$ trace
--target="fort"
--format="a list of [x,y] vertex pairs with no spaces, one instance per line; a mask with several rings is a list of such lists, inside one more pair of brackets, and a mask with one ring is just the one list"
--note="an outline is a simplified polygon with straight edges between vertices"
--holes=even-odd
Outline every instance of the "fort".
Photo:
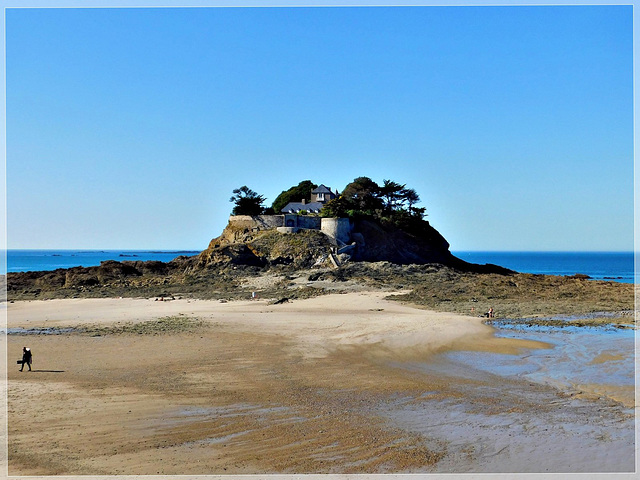
[[344,246],[353,241],[352,235],[353,225],[348,218],[330,218],[306,215],[288,214],[283,214],[279,215],[259,215],[255,216],[239,215],[229,217],[229,226],[232,230],[246,232],[256,232],[274,229],[281,233],[295,233],[302,230],[318,230],[325,234],[331,241],[334,244],[338,246]]

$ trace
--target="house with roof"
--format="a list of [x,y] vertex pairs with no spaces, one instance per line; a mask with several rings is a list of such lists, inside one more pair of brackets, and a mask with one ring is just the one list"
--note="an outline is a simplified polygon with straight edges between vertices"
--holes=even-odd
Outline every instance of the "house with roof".
[[320,203],[324,204],[338,196],[338,192],[332,193],[331,189],[321,184],[311,192],[311,201]]
[[282,209],[280,213],[289,214],[298,214],[303,211],[312,214],[319,213],[326,203],[338,196],[338,192],[332,192],[331,189],[322,184],[321,184],[311,192],[311,200],[308,204],[305,198],[298,202],[290,202]]

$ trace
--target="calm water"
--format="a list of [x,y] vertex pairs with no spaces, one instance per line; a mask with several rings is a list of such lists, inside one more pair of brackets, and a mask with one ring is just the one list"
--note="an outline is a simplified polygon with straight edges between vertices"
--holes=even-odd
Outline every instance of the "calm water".
[[[491,263],[521,272],[539,274],[562,275],[585,274],[595,279],[604,279],[633,284],[634,276],[634,256],[632,252],[619,253],[615,252],[473,252],[452,252],[457,256],[468,262],[484,264]],[[143,261],[152,260],[167,262],[181,255],[197,255],[199,251],[185,251],[116,250],[7,250],[7,272],[54,270],[60,268],[69,268],[77,266],[96,266],[105,260],[139,260]]]
[[519,272],[526,273],[556,275],[564,276],[578,274],[586,274],[594,279],[603,280],[614,280],[619,282],[634,283],[634,252],[452,252],[458,257],[468,262],[483,264],[487,263],[499,265]]
[[155,260],[168,262],[181,255],[189,256],[198,254],[200,251],[148,251],[125,250],[7,250],[7,272],[34,271],[48,271],[60,268],[69,268],[79,266],[87,267],[100,265],[100,261],[111,260],[121,261],[128,260],[138,260],[142,261]]
[[619,396],[625,395],[632,398],[635,383],[634,356],[635,331],[631,329],[620,329],[610,326],[602,327],[533,327],[497,328],[496,337],[536,340],[550,344],[552,348],[529,350],[519,355],[510,355],[480,352],[455,352],[447,354],[450,358],[476,368],[500,375],[524,377],[532,381],[551,384],[561,388],[591,385],[598,385],[601,392],[616,389]]

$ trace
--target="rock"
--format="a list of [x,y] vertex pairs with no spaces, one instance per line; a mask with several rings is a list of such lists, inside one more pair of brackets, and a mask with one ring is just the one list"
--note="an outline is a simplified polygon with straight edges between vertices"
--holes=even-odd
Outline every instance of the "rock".
[[569,279],[588,280],[593,278],[588,275],[584,274],[575,274],[573,275],[565,277]]
[[322,280],[324,277],[324,273],[326,272],[315,272],[308,276],[308,281],[314,282],[315,281]]
[[219,237],[213,239],[206,250],[193,257],[180,256],[170,262],[130,260],[120,262],[111,260],[102,262],[98,267],[77,267],[49,272],[27,272],[9,273],[6,277],[8,295],[51,296],[54,291],[56,296],[88,295],[97,294],[99,289],[105,288],[120,295],[139,288],[148,293],[155,287],[173,285],[180,292],[195,288],[199,291],[211,291],[213,284],[221,291],[232,291],[238,286],[235,279],[272,269],[290,272],[320,267],[330,267],[330,259],[335,260],[336,273],[329,275],[326,271],[316,278],[343,281],[347,279],[343,268],[365,262],[372,266],[367,275],[379,276],[395,275],[400,265],[409,270],[403,273],[411,273],[419,266],[424,266],[436,272],[444,266],[461,272],[511,274],[516,272],[494,265],[478,265],[465,262],[449,253],[449,243],[427,222],[416,223],[407,231],[369,219],[361,219],[352,221],[351,244],[337,250],[331,239],[319,230],[301,229],[297,233],[285,234],[278,233],[275,227],[261,221],[260,217],[243,217],[241,222],[231,221]]

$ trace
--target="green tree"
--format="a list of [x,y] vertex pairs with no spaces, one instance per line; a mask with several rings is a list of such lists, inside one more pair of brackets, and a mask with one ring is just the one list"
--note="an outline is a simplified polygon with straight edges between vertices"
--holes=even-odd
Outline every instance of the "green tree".
[[355,210],[367,215],[375,215],[375,212],[383,208],[383,202],[380,196],[380,189],[379,185],[368,177],[359,177],[345,187],[342,194],[346,202],[351,203],[351,209]]
[[300,182],[297,186],[294,186],[285,191],[281,192],[274,201],[271,208],[272,208],[275,214],[280,214],[282,209],[290,202],[299,202],[304,199],[309,201],[311,197],[311,191],[318,186],[309,180],[305,180]]
[[327,202],[321,210],[320,212],[320,216],[325,217],[336,217],[340,218],[351,217],[353,205],[350,201],[343,196],[339,196]]
[[231,213],[234,215],[249,215],[253,216],[262,214],[264,210],[263,202],[265,201],[265,197],[253,191],[245,185],[232,191],[234,195],[230,198],[230,202],[236,203]]
[[402,207],[403,203],[406,201],[403,195],[404,195],[406,185],[402,185],[392,180],[384,180],[383,185],[380,189],[380,195],[384,200],[385,211],[390,212],[396,210]]
[[410,214],[424,214],[425,208],[414,208],[414,205],[420,202],[420,197],[414,189],[403,189],[402,194],[403,199],[408,205],[408,210]]
[[424,207],[413,207],[411,211],[411,214],[415,217],[422,219],[426,216],[426,208]]

